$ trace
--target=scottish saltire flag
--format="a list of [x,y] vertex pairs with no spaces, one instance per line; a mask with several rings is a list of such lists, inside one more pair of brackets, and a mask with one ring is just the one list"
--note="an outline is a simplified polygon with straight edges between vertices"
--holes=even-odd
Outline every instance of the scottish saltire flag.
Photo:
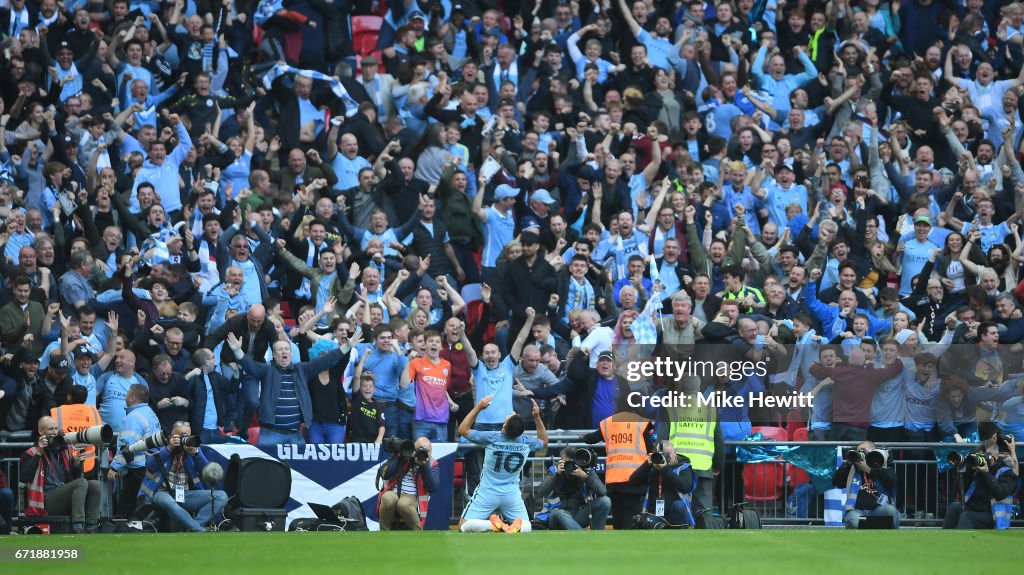
[[346,117],[353,117],[358,111],[359,103],[353,99],[339,80],[335,78],[314,70],[308,70],[300,69],[280,63],[275,66],[266,72],[263,78],[263,84],[265,89],[269,90],[274,80],[282,75],[291,73],[326,82],[337,96],[342,99],[345,105]]
[[[316,517],[306,503],[312,502],[332,506],[348,496],[358,497],[362,502],[370,531],[380,530],[376,510],[378,492],[374,483],[378,469],[390,456],[377,444],[329,444],[283,445],[260,447],[249,445],[207,445],[203,447],[210,461],[219,463],[227,470],[230,458],[236,453],[242,458],[274,459],[287,463],[291,470],[292,483],[290,497],[286,508],[288,525],[295,519]],[[440,485],[431,496],[425,528],[429,530],[448,530],[451,515],[456,444],[434,443],[432,447],[432,455],[438,462]]]
[[[844,508],[846,497],[846,489],[834,488],[825,492],[824,497],[825,506],[824,515],[824,521],[826,526],[843,526]],[[843,461],[841,447],[836,447],[836,468],[842,465]]]

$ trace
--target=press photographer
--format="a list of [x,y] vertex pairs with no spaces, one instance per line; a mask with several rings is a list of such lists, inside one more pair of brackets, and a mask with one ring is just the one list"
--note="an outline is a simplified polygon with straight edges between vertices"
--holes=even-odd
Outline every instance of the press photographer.
[[844,509],[844,523],[847,529],[859,529],[863,517],[886,517],[891,518],[893,529],[899,529],[899,513],[892,503],[897,481],[895,472],[887,467],[889,454],[883,450],[878,450],[872,441],[864,441],[853,450],[847,452],[844,458],[844,463],[833,473],[832,484],[838,488],[845,488],[847,494]]
[[1012,435],[1000,435],[995,424],[985,423],[978,426],[982,445],[979,450],[966,455],[954,452],[949,455],[949,462],[958,467],[960,486],[968,486],[961,496],[961,502],[950,503],[943,524],[943,529],[1008,529],[1012,515],[1013,498],[1018,486],[1019,467],[1015,449],[1015,442]]
[[548,520],[548,530],[580,530],[587,527],[594,531],[605,529],[611,506],[611,501],[607,494],[606,488],[594,469],[594,465],[597,461],[596,455],[591,449],[566,447],[561,451],[560,460],[548,470],[552,473],[538,488],[538,497],[549,498],[549,503],[554,503],[549,497],[557,498],[559,508],[551,510]]
[[[221,511],[227,502],[225,491],[213,490],[214,485],[205,485],[202,475],[209,463],[206,457],[199,448],[199,437],[193,435],[189,422],[175,422],[165,445],[147,456],[145,477],[139,495],[139,504],[151,502],[157,507],[167,513],[174,523],[192,532],[203,532],[208,522]],[[152,444],[158,440],[151,435],[144,440]]]
[[[396,513],[410,530],[421,530],[426,522],[430,496],[439,486],[439,473],[437,461],[432,458],[432,449],[430,441],[426,437],[421,437],[415,442],[391,438],[384,441],[381,447],[392,452],[391,456],[380,468],[377,479],[377,485],[380,492],[377,509],[381,530],[388,531],[393,528]],[[385,483],[383,488],[379,487],[382,479]]]
[[[52,417],[44,416],[38,420],[38,438],[34,446],[21,455],[20,481],[27,484],[28,498],[25,515],[70,515],[74,532],[95,532],[98,525],[101,493],[100,481],[85,479],[83,475],[83,462],[89,455],[83,450],[71,447],[71,443],[103,444],[101,433],[93,432],[101,428],[91,428],[67,438],[61,434],[56,421]],[[105,425],[106,441],[110,441],[110,427]]]
[[630,484],[647,485],[646,512],[664,518],[670,525],[678,527],[695,527],[695,521],[691,511],[690,501],[684,496],[692,495],[697,483],[697,478],[688,458],[677,454],[671,441],[665,440],[656,444],[655,450],[642,465],[633,472],[630,479]]

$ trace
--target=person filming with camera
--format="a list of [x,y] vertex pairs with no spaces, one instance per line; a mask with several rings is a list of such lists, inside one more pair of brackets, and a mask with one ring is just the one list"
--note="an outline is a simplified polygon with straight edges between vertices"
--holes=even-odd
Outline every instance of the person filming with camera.
[[78,449],[68,444],[61,432],[55,419],[47,415],[39,419],[37,428],[39,436],[34,446],[22,455],[20,465],[20,481],[28,485],[26,515],[70,515],[74,533],[95,532],[98,526],[102,487],[98,480],[86,480],[83,474],[83,462],[91,455],[83,449]]
[[1013,435],[999,435],[998,427],[992,423],[983,423],[978,426],[981,446],[977,451],[965,455],[955,452],[951,453],[948,460],[959,468],[961,485],[967,486],[960,501],[950,504],[944,519],[943,529],[1008,529],[1013,512],[1012,507],[1019,480],[1019,467]]
[[847,452],[843,463],[832,475],[832,483],[835,487],[846,489],[846,501],[844,507],[844,524],[847,529],[861,529],[861,520],[865,517],[891,517],[892,528],[899,529],[899,513],[893,504],[897,481],[895,472],[888,467],[888,453],[877,449],[873,441],[863,441],[854,450]]
[[166,513],[176,525],[193,532],[204,532],[206,524],[222,510],[228,499],[225,491],[213,490],[214,485],[206,485],[203,479],[203,473],[209,463],[205,455],[199,448],[199,436],[194,436],[189,422],[174,422],[169,440],[166,445],[148,455],[146,461],[146,474],[139,492],[139,504],[150,503]]
[[548,530],[581,530],[587,526],[593,531],[604,531],[611,507],[611,501],[607,494],[606,487],[597,474],[593,466],[597,458],[592,450],[584,448],[575,449],[567,446],[561,452],[559,461],[550,468],[551,473],[539,487],[538,497],[557,497],[559,506],[550,512],[548,522]]
[[430,496],[438,487],[440,482],[438,463],[432,456],[431,442],[425,437],[421,437],[414,442],[394,439],[384,441],[384,447],[394,452],[381,469],[378,479],[386,482],[379,495],[377,511],[382,532],[392,530],[396,515],[402,519],[409,530],[422,530],[426,521]]
[[656,444],[655,451],[648,455],[648,459],[631,474],[630,484],[647,485],[645,512],[664,518],[671,525],[677,527],[695,527],[695,521],[691,509],[690,501],[686,496],[692,495],[697,483],[696,475],[687,457],[677,454],[671,441],[665,440]]

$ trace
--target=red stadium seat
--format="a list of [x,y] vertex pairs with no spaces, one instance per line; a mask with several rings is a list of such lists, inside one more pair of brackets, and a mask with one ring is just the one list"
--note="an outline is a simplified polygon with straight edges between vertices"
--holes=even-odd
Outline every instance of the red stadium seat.
[[756,426],[751,428],[751,434],[760,433],[764,436],[765,440],[784,441],[789,441],[789,436],[785,429],[780,427]]
[[248,431],[248,443],[253,445],[257,445],[260,431],[260,427],[256,426],[254,427],[250,427]]
[[358,56],[368,56],[376,50],[381,27],[384,19],[379,16],[355,16],[351,18],[353,48]]
[[[743,472],[745,499],[752,501],[771,501],[779,499],[784,496],[784,487],[785,476],[783,464],[779,463],[754,463],[744,465]],[[789,441],[789,436],[785,429],[780,427],[756,426],[751,428],[751,433],[761,433],[766,440],[783,441]]]
[[456,489],[461,489],[465,486],[464,467],[464,460],[460,458],[455,460],[454,467],[454,475],[453,484]]
[[[802,483],[810,483],[810,478],[806,471],[790,464],[789,468],[790,480],[789,484],[791,489]],[[809,435],[806,427],[801,427],[793,430],[792,441],[809,441]]]
[[383,18],[379,16],[367,15],[361,15],[351,17],[352,34],[355,35],[368,32],[379,33],[383,23]]
[[749,463],[744,465],[743,470],[744,496],[746,500],[758,502],[763,501],[772,501],[780,499],[784,496],[784,471],[782,463]]
[[790,439],[792,439],[792,434],[795,430],[806,426],[806,422],[801,411],[799,410],[793,410],[788,413],[786,423],[786,428],[790,434]]

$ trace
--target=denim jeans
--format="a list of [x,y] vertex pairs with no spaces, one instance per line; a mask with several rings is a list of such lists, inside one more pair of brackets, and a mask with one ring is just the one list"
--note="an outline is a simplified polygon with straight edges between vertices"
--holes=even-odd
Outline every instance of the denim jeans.
[[341,444],[345,442],[345,436],[346,426],[339,423],[328,423],[314,422],[308,429],[309,444]]
[[5,530],[2,534],[6,534],[10,533],[14,503],[14,495],[12,490],[8,488],[0,488],[0,520],[4,521],[3,529]]
[[392,401],[393,402],[383,402],[383,412],[385,424],[385,438],[396,437],[399,429],[399,409],[396,402]]
[[667,521],[673,525],[679,525],[686,526],[690,525],[692,516],[684,500],[680,499],[673,503],[668,510]]
[[861,517],[873,517],[877,516],[888,517],[892,519],[894,528],[898,529],[900,516],[896,508],[891,505],[882,505],[870,511],[864,510],[852,509],[846,512],[844,516],[844,524],[847,529],[858,529]]
[[562,529],[569,530],[580,530],[588,526],[593,530],[604,530],[606,525],[611,507],[611,501],[609,497],[603,496],[593,500],[589,505],[584,504],[573,512],[561,509],[553,510],[550,514],[549,523],[549,529],[554,530]]
[[412,439],[416,440],[421,437],[425,437],[432,442],[443,442],[447,440],[447,431],[448,427],[447,423],[440,423],[417,420],[413,422],[412,433]]
[[305,441],[300,431],[298,430],[288,433],[270,429],[266,427],[261,427],[257,444],[259,446],[273,446],[281,444],[292,444],[305,445]]
[[224,436],[221,436],[219,429],[201,429],[199,435],[203,444],[219,444],[226,443],[227,441]]
[[415,414],[414,411],[404,409],[400,407],[397,407],[397,415],[398,421],[395,432],[397,437],[405,439],[413,439],[412,434],[412,427]]
[[[211,492],[207,490],[189,490],[185,492],[185,501],[181,504],[176,503],[173,495],[167,491],[161,490],[156,493],[153,499],[153,504],[169,515],[173,522],[189,531],[198,532],[205,531],[204,526],[223,509],[227,502],[228,498],[225,492],[219,490],[214,492],[213,507],[211,511]],[[195,518],[191,517],[194,512]]]
[[248,430],[258,406],[260,390],[260,386],[259,381],[248,374],[242,376],[238,393],[236,395],[235,409],[239,416],[236,423],[239,430],[239,434],[246,438],[248,437]]

